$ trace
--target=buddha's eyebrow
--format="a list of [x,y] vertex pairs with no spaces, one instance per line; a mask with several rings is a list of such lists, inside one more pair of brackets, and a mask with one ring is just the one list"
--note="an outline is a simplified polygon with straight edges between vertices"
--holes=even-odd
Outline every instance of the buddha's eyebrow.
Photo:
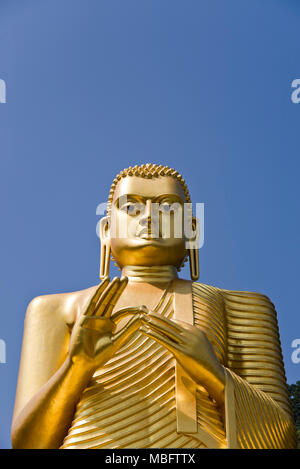
[[159,202],[160,201],[166,199],[171,201],[172,202],[177,202],[182,203],[185,201],[179,195],[175,194],[162,194],[155,197],[155,201]]
[[121,206],[119,205],[125,203],[128,201],[133,201],[141,203],[144,203],[144,197],[140,196],[136,194],[123,194],[117,198],[115,202],[116,207],[117,206]]
[[153,203],[157,202],[158,203],[163,200],[166,199],[170,200],[172,202],[177,202],[182,203],[184,202],[181,197],[176,194],[160,194],[152,197],[150,196],[146,196],[138,194],[133,194],[127,193],[129,194],[123,194],[116,199],[115,204],[117,206],[127,201],[136,201],[140,203],[146,203],[147,200],[151,199]]

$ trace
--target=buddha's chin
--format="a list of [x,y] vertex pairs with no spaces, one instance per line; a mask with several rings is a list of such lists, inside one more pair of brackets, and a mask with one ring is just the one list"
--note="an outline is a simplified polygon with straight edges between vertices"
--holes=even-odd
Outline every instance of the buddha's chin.
[[[175,242],[174,245],[168,240],[158,239],[160,240],[152,239],[138,239],[122,246],[112,246],[112,253],[118,264],[122,267],[127,265],[144,266],[167,265],[172,265],[176,266],[181,264],[181,262],[185,255],[185,251],[181,244]],[[173,257],[175,253],[176,258]]]

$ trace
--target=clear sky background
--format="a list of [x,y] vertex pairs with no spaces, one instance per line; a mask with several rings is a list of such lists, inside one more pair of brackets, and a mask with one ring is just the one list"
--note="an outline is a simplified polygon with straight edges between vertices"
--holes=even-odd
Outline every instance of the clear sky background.
[[0,337],[7,343],[7,364],[0,364],[0,448],[10,448],[10,427],[21,347],[24,315],[28,302],[37,295],[83,289],[98,283],[99,243],[95,230],[97,221],[96,206],[106,200],[112,178],[124,167],[147,162],[166,164],[180,171],[188,183],[193,201],[205,203],[205,243],[200,252],[201,282],[229,289],[258,291],[267,294],[276,305],[288,382],[300,380],[300,364],[293,364],[291,342],[300,336],[299,301],[299,138],[300,106],[291,102],[291,82],[300,76],[300,1],[294,0],[0,0],[0,76],[7,84],[7,104],[0,104],[0,152],[1,250],[0,279],[1,305]]

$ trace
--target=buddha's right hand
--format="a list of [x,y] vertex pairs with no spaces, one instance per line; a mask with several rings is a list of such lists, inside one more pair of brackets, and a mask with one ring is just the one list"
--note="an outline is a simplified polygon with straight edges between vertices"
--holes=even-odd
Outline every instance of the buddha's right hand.
[[115,322],[111,318],[111,314],[116,303],[127,285],[128,280],[125,276],[124,278],[114,278],[112,282],[106,277],[97,288],[86,309],[83,314],[79,316],[74,325],[71,336],[69,350],[69,358],[72,364],[78,364],[85,369],[92,372],[106,363],[129,337],[139,328],[141,315],[141,308],[130,308],[130,314],[134,314],[129,322],[118,332],[114,333],[116,326]]

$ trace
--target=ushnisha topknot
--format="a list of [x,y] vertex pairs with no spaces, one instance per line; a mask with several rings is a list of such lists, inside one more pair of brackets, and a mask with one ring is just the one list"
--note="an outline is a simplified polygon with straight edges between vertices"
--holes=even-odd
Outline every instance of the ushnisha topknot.
[[187,204],[191,202],[189,191],[184,179],[180,173],[174,169],[167,166],[148,163],[147,164],[137,165],[123,169],[115,178],[112,183],[108,199],[107,210],[107,215],[110,215],[112,201],[113,199],[115,190],[118,183],[121,179],[130,176],[134,176],[151,179],[152,178],[156,178],[164,176],[168,176],[172,177],[180,183],[184,192]]

